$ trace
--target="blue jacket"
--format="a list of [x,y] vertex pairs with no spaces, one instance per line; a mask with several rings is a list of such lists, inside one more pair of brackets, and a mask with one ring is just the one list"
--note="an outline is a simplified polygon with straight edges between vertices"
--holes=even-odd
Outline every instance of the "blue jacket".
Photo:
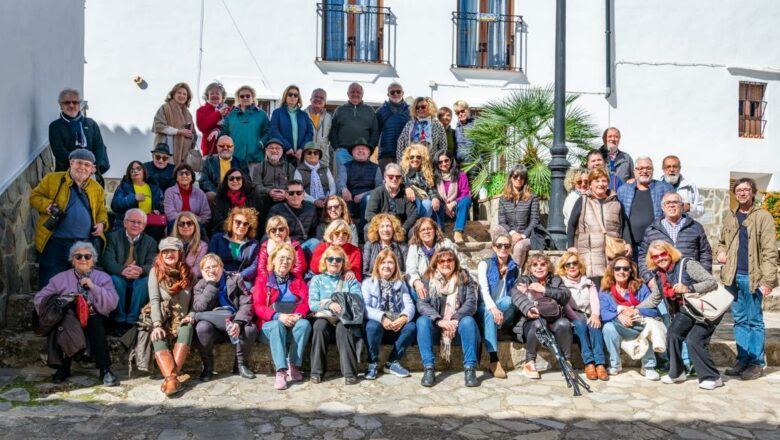
[[[268,139],[275,138],[283,141],[283,148],[285,152],[293,148],[294,143],[293,141],[292,122],[286,105],[274,110],[271,115],[269,136]],[[295,111],[297,122],[297,150],[302,149],[305,143],[313,140],[314,132],[313,123],[307,114],[299,108]]]
[[[134,208],[138,208],[138,202],[135,198],[136,195],[134,187],[131,181],[123,179],[115,191],[111,203],[111,211],[115,214],[115,218],[112,230],[123,228],[123,219],[127,210]],[[163,194],[160,188],[154,183],[148,182],[152,195],[152,210],[156,210],[163,214]]]
[[[363,297],[366,309],[367,318],[381,323],[384,313],[382,310],[380,282],[372,277],[371,277],[364,280],[361,287]],[[407,316],[410,322],[414,320],[415,306],[406,283],[402,280],[393,282],[392,289],[393,297],[390,302],[390,312]]]
[[[607,322],[612,321],[617,318],[618,313],[617,304],[610,291],[599,291],[600,315],[602,322]],[[635,296],[640,303],[651,296],[651,292],[646,284],[642,284]],[[638,308],[639,311],[642,316],[649,317],[659,317],[660,315],[657,308]],[[629,300],[629,295],[625,295],[625,299]]]
[[[486,272],[489,287],[492,292],[485,292],[483,293],[491,296],[498,284],[500,279],[497,257],[494,252],[492,256],[485,260],[487,264],[487,274]],[[509,258],[508,263],[508,269],[505,278],[505,283],[507,295],[514,286],[519,275],[519,268],[512,258]]]
[[459,120],[455,132],[457,146],[456,157],[456,161],[458,164],[462,164],[470,160],[472,151],[473,141],[467,137],[465,131],[473,127],[475,121],[473,117],[467,119],[466,124],[462,124]]
[[[654,219],[658,219],[663,217],[663,213],[661,208],[663,195],[668,192],[674,192],[674,188],[669,184],[665,182],[657,180],[651,180],[649,187],[653,205]],[[618,188],[617,193],[617,197],[623,207],[626,218],[630,217],[632,205],[637,185],[635,181],[632,183],[625,183]]]
[[253,285],[257,274],[257,265],[260,246],[259,242],[255,239],[248,240],[240,246],[240,259],[237,260],[233,258],[230,248],[230,241],[226,233],[217,233],[211,238],[208,248],[208,253],[216,253],[222,259],[225,271],[240,273],[244,281]]
[[[218,155],[211,155],[204,159],[203,169],[199,181],[199,188],[204,192],[212,192],[216,193],[219,185],[221,183],[220,174],[220,160]],[[231,158],[231,164],[230,168],[238,168],[249,178],[249,173],[248,166],[246,162],[234,156]]]
[[394,105],[389,101],[385,101],[376,114],[380,136],[378,158],[391,158],[395,159],[398,139],[406,123],[411,119],[410,108],[408,104],[403,101],[398,105]]

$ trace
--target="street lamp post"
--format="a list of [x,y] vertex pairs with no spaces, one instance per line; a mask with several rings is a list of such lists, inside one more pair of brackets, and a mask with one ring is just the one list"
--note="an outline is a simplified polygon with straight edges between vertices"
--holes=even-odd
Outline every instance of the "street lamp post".
[[551,175],[551,187],[548,220],[548,229],[557,248],[566,249],[566,227],[563,223],[562,209],[566,194],[564,186],[565,174],[570,165],[567,159],[568,149],[565,143],[565,52],[566,0],[556,0],[556,33],[555,56],[555,82],[554,101],[555,109],[553,135],[553,144],[551,150],[552,159],[550,163]]

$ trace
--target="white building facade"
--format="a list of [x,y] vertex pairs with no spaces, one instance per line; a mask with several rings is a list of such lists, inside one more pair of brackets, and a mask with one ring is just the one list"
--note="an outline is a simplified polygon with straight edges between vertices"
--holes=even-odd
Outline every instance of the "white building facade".
[[[231,96],[237,87],[246,83],[258,89],[258,97],[274,108],[287,84],[298,84],[307,103],[311,91],[319,86],[328,92],[328,104],[344,103],[348,84],[355,81],[364,85],[366,102],[377,105],[385,101],[387,84],[400,81],[408,96],[432,96],[440,107],[462,98],[476,108],[524,87],[552,85],[554,76],[555,2],[551,0],[326,0],[322,3],[305,0],[268,1],[246,0],[104,0],[86,2],[85,91],[90,116],[100,123],[113,165],[108,176],[121,176],[130,159],[147,159],[152,145],[151,120],[173,83],[187,81],[199,97],[207,83],[220,79]],[[773,135],[780,132],[780,112],[773,111],[780,103],[780,1],[692,0],[683,2],[672,0],[569,0],[567,7],[567,92],[581,94],[580,104],[590,112],[597,127],[618,126],[623,133],[621,147],[630,154],[652,156],[659,176],[661,158],[672,153],[682,158],[683,174],[703,188],[726,188],[733,172],[753,175],[764,189],[780,190],[780,145]],[[142,90],[132,79],[140,75],[148,86]],[[202,97],[192,100],[192,114],[202,102]]]

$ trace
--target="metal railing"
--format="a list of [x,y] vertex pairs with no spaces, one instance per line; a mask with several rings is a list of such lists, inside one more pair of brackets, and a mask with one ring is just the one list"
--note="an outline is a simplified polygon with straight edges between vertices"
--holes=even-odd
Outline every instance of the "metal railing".
[[490,13],[466,12],[456,11],[452,13],[453,33],[453,47],[452,68],[488,69],[499,70],[524,71],[522,47],[525,30],[524,23],[522,16],[506,15]]
[[395,40],[394,36],[395,18],[389,7],[368,6],[355,4],[333,4],[325,2],[317,4],[317,39],[316,44],[317,50],[316,61],[322,61],[391,64]]

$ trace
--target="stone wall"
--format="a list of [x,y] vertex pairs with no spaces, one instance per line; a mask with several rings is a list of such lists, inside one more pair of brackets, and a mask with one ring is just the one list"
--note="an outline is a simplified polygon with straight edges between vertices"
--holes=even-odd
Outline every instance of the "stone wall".
[[704,227],[711,245],[713,248],[717,245],[722,229],[724,214],[729,210],[730,198],[730,193],[728,189],[710,188],[699,188],[699,192],[704,201],[704,215],[697,219]]
[[17,178],[0,196],[0,329],[6,326],[6,311],[9,295],[31,293],[37,282],[36,252],[34,248],[34,227],[39,215],[30,208],[29,197],[31,191],[39,182],[44,175],[54,169],[54,161],[50,149],[46,148]]

